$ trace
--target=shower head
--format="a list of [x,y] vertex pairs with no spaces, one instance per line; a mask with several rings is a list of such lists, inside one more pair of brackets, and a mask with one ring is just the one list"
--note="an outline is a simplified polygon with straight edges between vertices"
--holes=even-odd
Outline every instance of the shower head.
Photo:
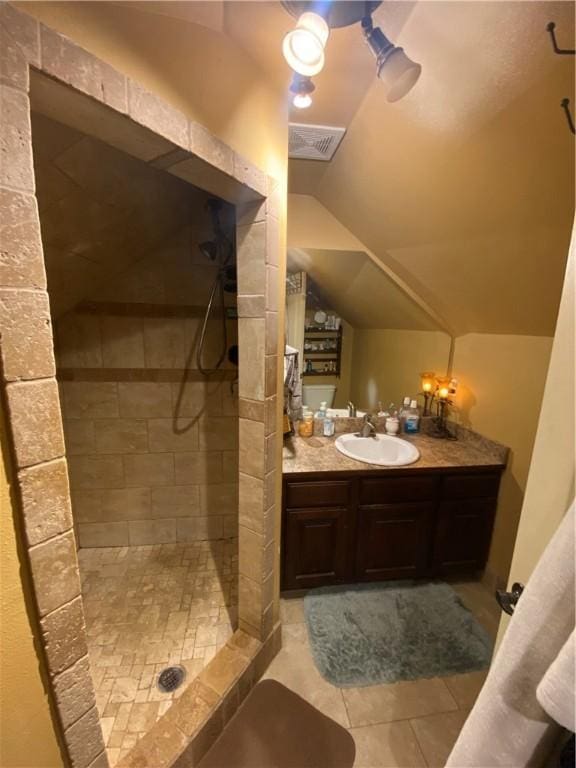
[[207,258],[212,261],[216,261],[218,250],[216,241],[206,241],[199,244],[199,249],[203,255]]
[[213,230],[217,238],[221,236],[222,230],[220,216],[223,206],[222,201],[217,198],[210,198],[206,203],[206,209],[209,211],[212,223]]

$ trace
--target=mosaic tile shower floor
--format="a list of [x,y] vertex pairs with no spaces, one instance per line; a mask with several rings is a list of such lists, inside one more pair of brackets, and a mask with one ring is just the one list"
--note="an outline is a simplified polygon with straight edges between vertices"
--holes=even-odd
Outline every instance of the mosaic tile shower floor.
[[[111,765],[117,763],[166,710],[233,634],[237,621],[237,539],[165,545],[82,549],[78,552],[82,582],[82,591],[86,620],[90,662],[102,727]],[[174,693],[160,693],[156,684],[159,672],[167,666],[177,664],[186,667],[186,682]]]

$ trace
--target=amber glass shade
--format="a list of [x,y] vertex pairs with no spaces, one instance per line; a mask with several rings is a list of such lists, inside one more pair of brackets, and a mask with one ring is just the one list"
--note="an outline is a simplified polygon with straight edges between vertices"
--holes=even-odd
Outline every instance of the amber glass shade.
[[433,394],[436,388],[436,376],[434,372],[424,372],[420,374],[421,378],[421,384],[422,392],[429,394]]
[[450,392],[450,378],[444,377],[446,378],[436,378],[437,388],[438,386],[437,393],[438,397],[442,400],[446,400],[449,396]]

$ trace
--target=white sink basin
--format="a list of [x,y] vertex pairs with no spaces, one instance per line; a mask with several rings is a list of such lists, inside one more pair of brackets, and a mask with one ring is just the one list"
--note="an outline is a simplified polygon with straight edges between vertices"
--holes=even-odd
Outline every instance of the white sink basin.
[[356,434],[350,433],[339,436],[335,442],[336,448],[343,454],[353,459],[370,464],[384,466],[403,466],[414,463],[420,456],[418,449],[412,444],[400,438],[383,434],[379,434],[369,437],[360,437]]

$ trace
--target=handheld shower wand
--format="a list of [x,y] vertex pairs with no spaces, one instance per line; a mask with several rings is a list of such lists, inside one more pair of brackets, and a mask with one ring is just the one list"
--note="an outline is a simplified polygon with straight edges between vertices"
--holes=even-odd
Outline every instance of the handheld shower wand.
[[[211,215],[214,239],[200,244],[200,251],[209,259],[217,264],[218,270],[211,289],[203,320],[199,342],[196,353],[196,359],[197,367],[203,375],[207,376],[215,369],[219,369],[226,356],[228,345],[227,321],[224,298],[225,288],[228,273],[227,269],[234,253],[234,245],[224,231],[221,225],[220,214],[222,207],[221,200],[211,199],[206,203]],[[221,334],[222,344],[221,351],[213,368],[209,369],[203,367],[203,355],[206,338],[207,327],[214,307],[217,293],[219,297],[222,321],[222,329]]]

